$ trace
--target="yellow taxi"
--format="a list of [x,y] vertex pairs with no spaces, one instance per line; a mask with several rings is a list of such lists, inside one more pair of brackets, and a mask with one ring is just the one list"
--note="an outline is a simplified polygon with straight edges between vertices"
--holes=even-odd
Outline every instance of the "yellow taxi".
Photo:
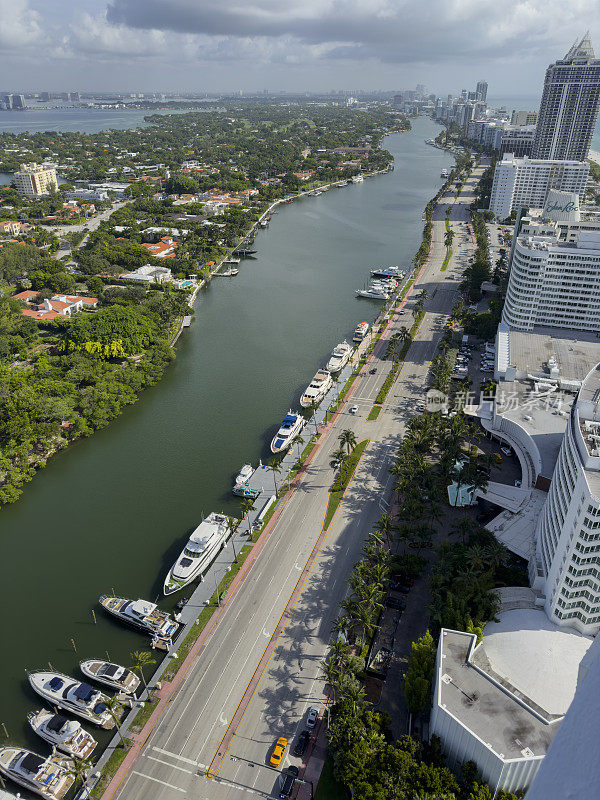
[[269,761],[270,765],[274,767],[279,767],[281,763],[286,750],[288,744],[288,740],[284,737],[279,737],[276,742],[274,749]]

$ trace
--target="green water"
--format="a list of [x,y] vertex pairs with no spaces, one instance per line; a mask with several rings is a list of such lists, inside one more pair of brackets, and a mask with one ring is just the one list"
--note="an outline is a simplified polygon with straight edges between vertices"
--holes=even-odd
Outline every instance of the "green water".
[[[441,184],[440,171],[451,164],[450,156],[425,144],[423,139],[434,136],[439,127],[427,119],[417,119],[411,133],[390,135],[385,142],[396,158],[394,172],[284,206],[256,241],[257,259],[243,261],[236,279],[217,278],[196,303],[195,320],[179,341],[177,358],[160,384],[148,392],[107,429],[59,454],[27,487],[20,502],[1,511],[2,558],[0,564],[3,642],[0,666],[0,716],[14,741],[29,742],[42,752],[44,745],[27,729],[26,712],[42,703],[28,688],[24,669],[45,667],[49,660],[56,669],[73,673],[80,659],[106,655],[127,665],[130,651],[148,646],[148,640],[108,620],[94,604],[100,594],[113,588],[127,597],[156,599],[165,574],[200,515],[217,509],[239,514],[239,502],[230,492],[232,480],[242,463],[268,457],[268,444],[278,424],[336,343],[350,336],[358,321],[374,319],[378,306],[353,294],[367,280],[369,268],[379,264],[408,264],[420,242],[423,206]],[[92,623],[91,610],[96,608],[98,625]],[[74,637],[79,653],[73,653],[70,638]]]

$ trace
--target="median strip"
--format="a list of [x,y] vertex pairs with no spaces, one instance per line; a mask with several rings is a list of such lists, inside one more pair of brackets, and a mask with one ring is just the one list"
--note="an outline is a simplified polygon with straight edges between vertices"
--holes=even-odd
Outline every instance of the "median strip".
[[344,495],[358,465],[369,440],[365,439],[358,444],[352,451],[344,464],[340,469],[335,481],[330,492],[327,510],[325,515],[323,527],[326,530],[331,522],[336,511]]

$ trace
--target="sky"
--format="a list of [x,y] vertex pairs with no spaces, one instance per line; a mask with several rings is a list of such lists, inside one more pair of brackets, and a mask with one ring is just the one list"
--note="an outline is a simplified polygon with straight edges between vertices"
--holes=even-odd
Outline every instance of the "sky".
[[419,82],[438,95],[473,87],[477,80],[486,79],[494,96],[540,96],[546,66],[566,53],[572,43],[588,30],[600,54],[600,0],[341,0],[65,0],[0,0],[0,90],[25,91],[192,91],[196,92],[253,91],[330,91],[334,89],[397,90],[412,88]]

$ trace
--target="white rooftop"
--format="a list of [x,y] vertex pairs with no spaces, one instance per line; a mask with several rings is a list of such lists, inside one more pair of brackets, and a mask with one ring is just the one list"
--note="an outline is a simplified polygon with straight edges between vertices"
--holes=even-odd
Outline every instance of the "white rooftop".
[[497,622],[490,622],[485,626],[483,644],[486,655],[495,673],[549,714],[554,715],[565,715],[576,690],[579,663],[592,643],[592,639],[569,628],[560,628],[552,624],[542,609],[516,609],[499,613]]

